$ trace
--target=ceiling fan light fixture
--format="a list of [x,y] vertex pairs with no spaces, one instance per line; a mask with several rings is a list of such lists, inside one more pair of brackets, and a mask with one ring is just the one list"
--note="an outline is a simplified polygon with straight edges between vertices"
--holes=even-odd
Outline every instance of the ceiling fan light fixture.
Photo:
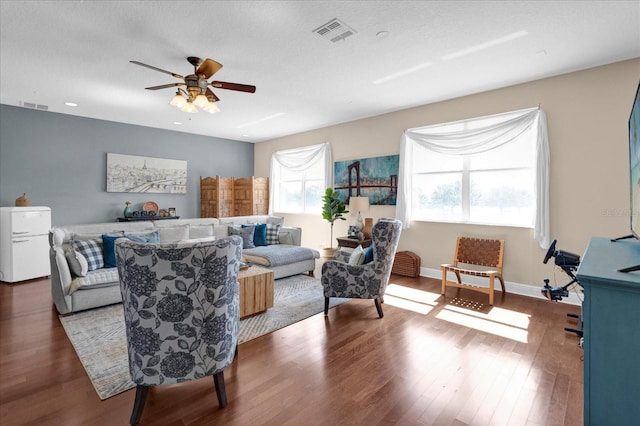
[[186,101],[179,91],[178,91],[169,104],[178,108],[181,108],[185,106],[186,102]]
[[202,94],[199,94],[195,99],[193,102],[193,105],[202,108],[208,105],[209,102],[206,96]]
[[251,93],[255,93],[256,87],[252,85],[218,81],[207,81],[210,77],[222,68],[222,64],[208,58],[204,60],[197,57],[188,57],[187,59],[194,67],[194,73],[185,76],[150,65],[135,61],[129,61],[137,65],[171,75],[183,81],[180,83],[172,83],[149,87],[146,87],[147,90],[156,90],[168,88],[174,88],[178,86],[186,86],[186,88],[178,88],[175,93],[169,104],[181,109],[181,111],[189,113],[197,113],[199,108],[208,113],[213,114],[221,111],[215,103],[220,100],[211,90],[208,86],[215,88]]
[[198,110],[194,105],[194,104],[190,102],[186,102],[186,103],[181,109],[181,111],[189,113],[197,113],[198,111]]

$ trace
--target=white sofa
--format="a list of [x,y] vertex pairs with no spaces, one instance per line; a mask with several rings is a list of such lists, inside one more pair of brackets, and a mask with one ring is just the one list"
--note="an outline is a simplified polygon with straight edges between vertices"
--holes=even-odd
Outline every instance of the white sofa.
[[316,259],[321,255],[315,250],[301,247],[301,228],[284,226],[283,218],[275,216],[237,216],[239,217],[153,220],[56,226],[49,232],[52,296],[59,314],[65,314],[120,302],[121,298],[117,269],[113,267],[102,268],[88,272],[85,276],[78,276],[71,271],[76,268],[69,265],[70,256],[73,252],[70,244],[70,240],[99,239],[104,234],[122,235],[131,234],[146,234],[158,231],[161,243],[170,243],[192,239],[228,236],[228,226],[239,226],[245,224],[263,224],[280,225],[277,239],[279,243],[263,247],[244,249],[243,255],[247,261],[265,266],[273,270],[275,279],[302,273],[313,274]]

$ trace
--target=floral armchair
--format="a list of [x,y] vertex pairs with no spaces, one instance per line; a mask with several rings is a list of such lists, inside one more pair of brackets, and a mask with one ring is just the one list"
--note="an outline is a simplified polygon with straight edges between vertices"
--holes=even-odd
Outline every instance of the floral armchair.
[[183,382],[212,375],[220,408],[227,404],[223,370],[231,364],[237,352],[237,338],[239,330],[239,291],[237,279],[242,249],[241,237],[235,236],[208,242],[188,242],[172,244],[148,244],[132,242],[123,238],[116,241],[116,254],[124,311],[129,358],[129,368],[132,381],[137,384],[135,400],[130,423],[135,424],[139,422],[150,386]]
[[348,263],[349,253],[341,251],[337,252],[333,260],[328,261],[323,264],[321,281],[324,288],[325,303],[324,314],[328,315],[330,297],[373,299],[379,316],[384,317],[381,304],[389,279],[401,232],[402,224],[400,220],[382,218],[374,225],[372,233],[373,261],[360,265],[352,265]]

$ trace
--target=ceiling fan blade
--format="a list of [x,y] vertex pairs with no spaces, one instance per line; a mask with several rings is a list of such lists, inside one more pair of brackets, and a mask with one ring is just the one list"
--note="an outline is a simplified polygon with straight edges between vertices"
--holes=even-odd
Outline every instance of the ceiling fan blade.
[[185,78],[181,75],[168,71],[158,68],[157,67],[142,63],[138,61],[129,61],[132,63],[141,66],[158,71],[164,73],[168,74],[180,79],[184,79]]
[[181,83],[174,83],[162,85],[157,86],[147,87],[144,89],[151,90],[157,90],[172,87],[181,86],[186,84],[183,82]]
[[211,59],[207,58],[199,67],[196,71],[196,75],[203,75],[207,79],[209,78],[223,67],[223,65]]
[[252,85],[249,85],[234,83],[218,81],[213,81],[209,84],[215,88],[218,88],[246,92],[251,93],[255,93],[256,87]]
[[208,88],[207,87],[205,94],[205,95],[210,102],[218,102],[220,99]]

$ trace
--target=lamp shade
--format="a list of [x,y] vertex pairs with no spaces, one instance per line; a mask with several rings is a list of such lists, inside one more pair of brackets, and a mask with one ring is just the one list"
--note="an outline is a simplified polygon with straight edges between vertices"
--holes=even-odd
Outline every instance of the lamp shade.
[[360,196],[356,197],[352,196],[349,200],[349,210],[352,212],[365,212],[369,210],[369,198]]
[[361,212],[368,211],[369,209],[369,201],[368,197],[363,197],[357,196],[359,197],[350,197],[349,202],[349,212],[356,212],[358,214],[355,226],[361,231],[364,226],[362,219]]
[[197,113],[198,111],[196,107],[191,102],[187,102],[181,109],[181,111],[189,113]]
[[217,103],[212,102],[208,102],[208,104],[203,107],[203,110],[211,114],[213,114],[219,112],[220,112],[220,110],[216,104]]
[[182,95],[181,95],[178,91],[172,100],[171,99],[170,105],[175,106],[179,108],[182,108],[186,103],[186,101]]
[[193,104],[194,105],[201,108],[207,105],[208,105],[209,102],[206,96],[202,94],[200,94],[194,99]]

